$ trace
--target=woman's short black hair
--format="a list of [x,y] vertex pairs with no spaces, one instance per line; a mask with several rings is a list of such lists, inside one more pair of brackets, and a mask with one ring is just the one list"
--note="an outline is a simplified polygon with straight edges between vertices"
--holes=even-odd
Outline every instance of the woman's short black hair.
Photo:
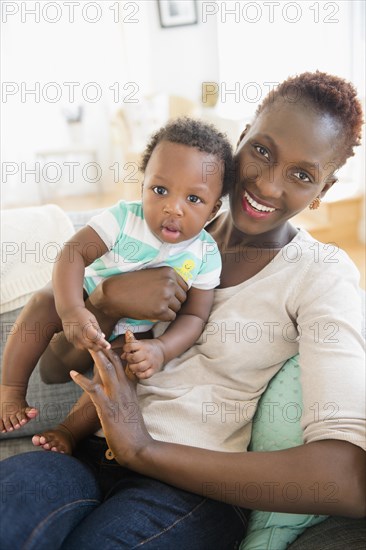
[[208,123],[200,120],[187,117],[183,117],[172,120],[152,135],[142,155],[139,169],[144,173],[148,162],[156,146],[163,141],[186,145],[197,149],[202,152],[215,156],[221,165],[222,179],[223,183],[222,192],[222,196],[226,195],[230,190],[233,183],[233,152],[232,147],[226,135],[217,130],[214,125]]
[[354,85],[339,77],[322,72],[318,71],[314,73],[308,72],[289,78],[283,82],[273,91],[268,94],[256,111],[256,117],[266,109],[270,108],[279,99],[286,100],[294,104],[298,101],[313,108],[321,114],[328,114],[334,117],[341,124],[341,131],[338,150],[339,158],[339,164],[343,165],[349,157],[354,155],[353,147],[361,145],[361,135],[363,120],[362,108]]

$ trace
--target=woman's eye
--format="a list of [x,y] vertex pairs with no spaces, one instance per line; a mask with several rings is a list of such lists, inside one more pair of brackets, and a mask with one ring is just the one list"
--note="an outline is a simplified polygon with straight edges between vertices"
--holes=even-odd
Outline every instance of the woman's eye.
[[164,187],[160,186],[156,186],[152,188],[153,192],[159,195],[163,195],[167,194],[167,190]]
[[187,199],[188,199],[189,202],[196,203],[196,204],[202,202],[200,198],[198,196],[194,195],[188,195]]
[[256,145],[255,148],[258,153],[262,156],[263,156],[268,159],[269,159],[269,154],[268,150],[264,147],[259,145]]
[[311,182],[310,178],[309,177],[305,172],[299,171],[295,173],[294,172],[294,176],[298,178],[300,181],[305,182]]

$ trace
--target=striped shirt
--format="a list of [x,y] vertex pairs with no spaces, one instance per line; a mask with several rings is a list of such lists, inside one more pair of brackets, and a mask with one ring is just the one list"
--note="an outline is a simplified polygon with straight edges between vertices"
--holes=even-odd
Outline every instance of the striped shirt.
[[[215,288],[220,283],[221,263],[221,258],[216,242],[204,229],[192,239],[174,244],[163,242],[152,233],[145,221],[141,201],[121,201],[117,204],[92,218],[87,224],[97,232],[109,250],[85,269],[84,287],[89,295],[101,281],[113,275],[149,268],[165,266],[171,266],[186,282],[188,286],[204,290]],[[143,332],[149,330],[154,323],[147,320],[137,320],[124,318],[120,320],[112,336],[115,337],[129,329],[135,332]]]

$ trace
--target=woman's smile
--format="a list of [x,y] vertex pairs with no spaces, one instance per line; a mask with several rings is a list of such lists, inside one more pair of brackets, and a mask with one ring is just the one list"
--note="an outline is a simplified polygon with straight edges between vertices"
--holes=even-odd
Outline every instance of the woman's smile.
[[257,219],[261,218],[265,218],[269,216],[276,211],[276,208],[268,204],[261,201],[256,197],[256,198],[245,189],[242,199],[242,207],[245,212],[252,217]]

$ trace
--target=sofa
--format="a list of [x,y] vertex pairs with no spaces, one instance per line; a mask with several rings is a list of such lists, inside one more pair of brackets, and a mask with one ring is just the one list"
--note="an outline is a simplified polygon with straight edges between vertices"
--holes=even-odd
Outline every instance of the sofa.
[[[74,212],[66,213],[53,204],[41,207],[4,211],[5,221],[2,232],[3,248],[2,272],[4,287],[1,297],[0,329],[1,333],[1,357],[8,334],[13,330],[22,330],[15,322],[22,308],[32,293],[49,279],[52,268],[50,242],[55,250],[76,230],[83,226],[96,211]],[[286,547],[294,550],[327,549],[342,550],[346,547],[356,550],[366,548],[366,528],[364,520],[334,517],[330,518],[289,514],[272,514],[263,512],[256,516],[246,541],[241,544],[241,550],[281,550]],[[32,446],[31,439],[32,435],[53,426],[62,420],[81,393],[80,388],[71,381],[64,384],[46,385],[41,381],[38,365],[31,376],[27,396],[28,402],[39,409],[40,415],[18,431],[0,435],[0,460],[25,451],[45,452]],[[302,444],[300,423],[284,426],[280,419],[269,427],[262,413],[260,422],[255,422],[251,447],[255,451],[289,447]],[[270,384],[262,399],[278,400],[277,385],[281,383],[281,393],[285,387],[284,403],[295,400],[299,394],[300,384],[297,375],[298,363],[296,358],[287,362]],[[28,247],[29,259],[22,249],[24,242]],[[269,443],[268,433],[272,434],[272,447]],[[37,250],[32,239],[40,244]],[[30,264],[35,261],[34,272]],[[30,333],[23,337],[33,337]],[[17,291],[9,293],[15,287]]]

